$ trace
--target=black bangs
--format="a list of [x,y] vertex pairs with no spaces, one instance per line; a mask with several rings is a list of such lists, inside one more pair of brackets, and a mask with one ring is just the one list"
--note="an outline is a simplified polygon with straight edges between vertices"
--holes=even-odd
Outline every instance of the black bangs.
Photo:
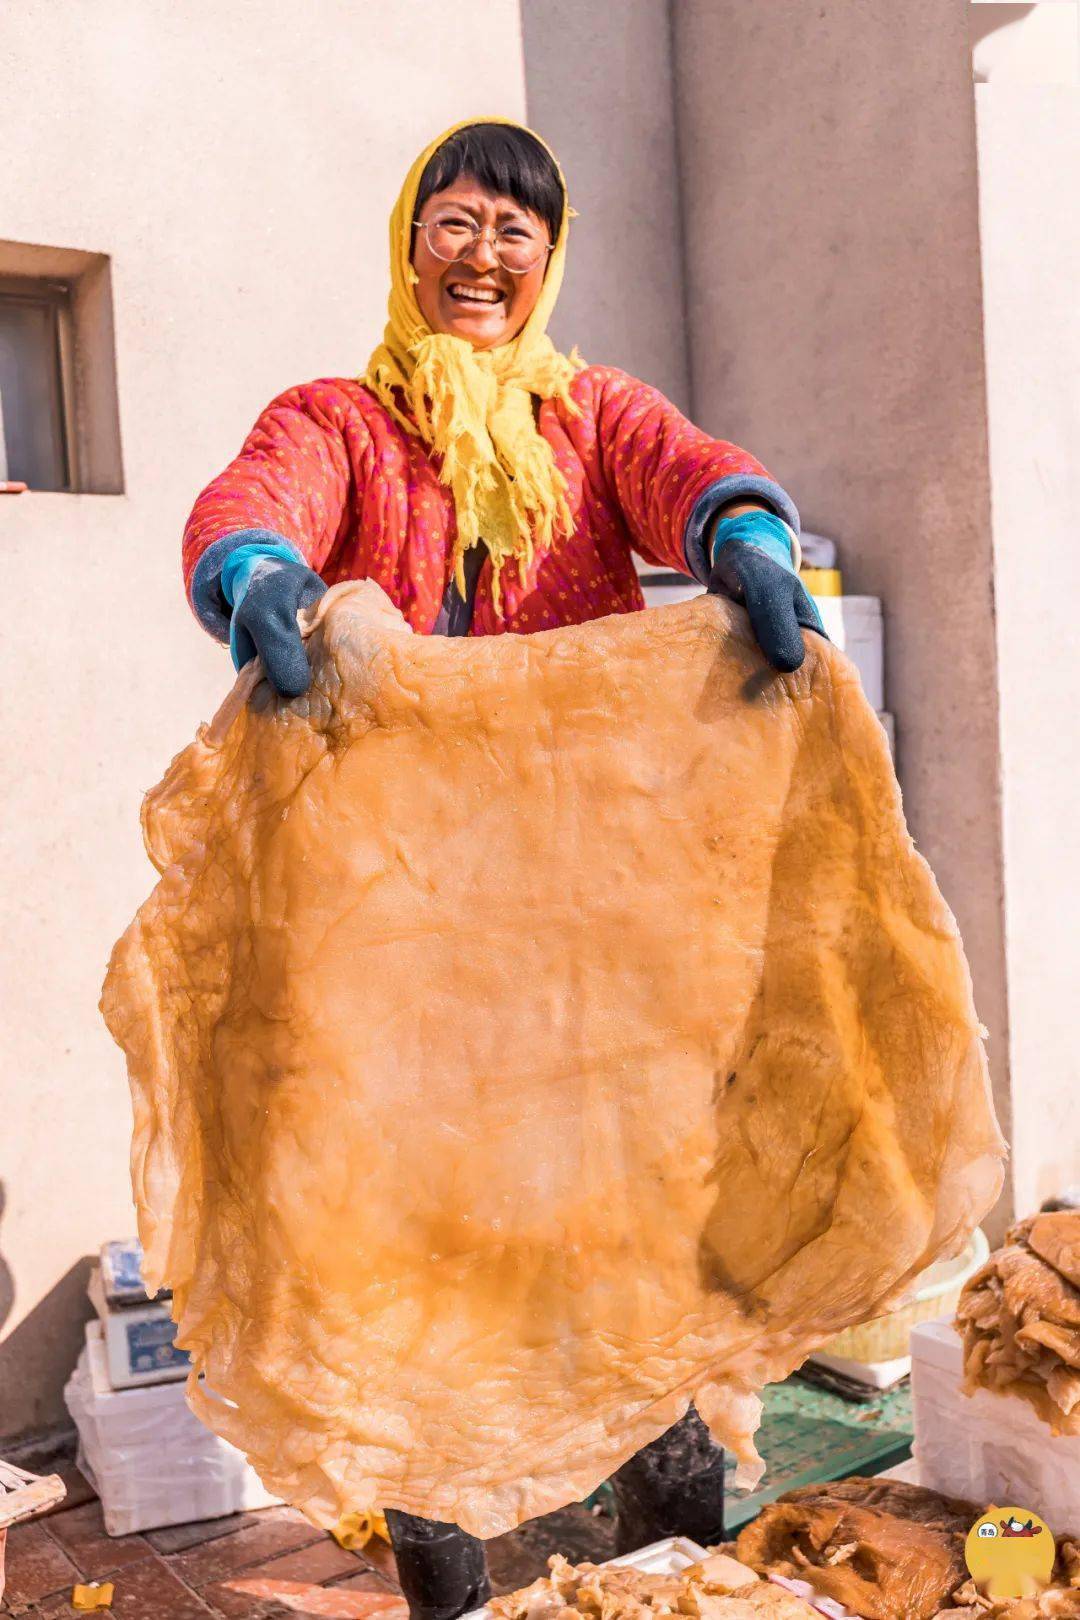
[[546,224],[552,244],[556,240],[562,219],[564,196],[558,169],[546,149],[528,131],[509,125],[479,122],[460,129],[439,147],[425,166],[418,189],[415,208],[416,215],[430,197],[466,175],[491,192],[511,197],[518,205],[535,213]]

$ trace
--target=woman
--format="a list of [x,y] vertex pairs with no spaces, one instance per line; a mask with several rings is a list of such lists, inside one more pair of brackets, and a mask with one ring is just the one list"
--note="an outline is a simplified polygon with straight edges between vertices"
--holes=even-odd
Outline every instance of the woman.
[[[798,516],[790,499],[749,454],[696,430],[661,394],[623,373],[558,354],[545,331],[562,279],[570,213],[562,174],[552,154],[534,134],[506,120],[458,125],[421,154],[406,180],[390,222],[391,284],[388,327],[361,383],[333,378],[294,388],[267,406],[234,462],[199,496],[184,535],[185,576],[194,613],[213,635],[230,641],[237,667],[259,654],[269,681],[287,698],[305,692],[311,676],[296,616],[335,581],[375,578],[418,632],[461,636],[532,632],[644,607],[631,551],[744,603],[764,655],[778,670],[793,671],[804,658],[800,626],[821,627],[798,577]],[[673,1532],[717,1541],[722,1536],[723,1460],[694,1411],[619,1471],[615,1483],[624,1548]],[[482,1544],[458,1529],[395,1512],[388,1514],[402,1585],[414,1614],[448,1620],[483,1601],[487,1591]]]
[[792,501],[749,454],[696,430],[661,394],[621,372],[558,355],[545,331],[562,280],[569,212],[560,169],[538,138],[510,122],[460,125],[424,151],[410,172],[392,217],[390,321],[362,383],[331,378],[292,389],[268,405],[232,464],[199,496],[183,537],[185,579],[197,618],[218,639],[230,638],[238,666],[259,652],[269,679],[287,697],[304,692],[310,677],[295,615],[333,582],[374,577],[419,632],[476,635],[540,630],[643,607],[631,550],[655,564],[695,575],[712,590],[745,602],[764,654],[778,670],[797,669],[804,652],[798,626],[821,627],[796,575],[798,517]]

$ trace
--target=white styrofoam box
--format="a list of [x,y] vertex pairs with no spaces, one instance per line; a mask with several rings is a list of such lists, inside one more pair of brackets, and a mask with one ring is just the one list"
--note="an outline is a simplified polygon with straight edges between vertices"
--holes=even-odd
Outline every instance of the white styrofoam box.
[[970,1398],[962,1392],[962,1343],[950,1320],[915,1325],[911,1333],[913,1409],[915,1436],[913,1451],[921,1484],[942,1493],[970,1499],[982,1509],[988,1506],[1016,1506],[1032,1510],[1050,1523],[1056,1534],[1080,1532],[1080,1437],[1056,1436],[1022,1398],[978,1388]]
[[619,1557],[606,1561],[606,1567],[628,1567],[652,1574],[676,1574],[707,1557],[708,1551],[688,1537],[669,1537]]
[[837,597],[813,597],[825,630],[831,641],[843,650],[857,668],[866,697],[876,711],[885,710],[883,667],[883,620],[881,600],[873,597],[844,595]]
[[[669,1537],[623,1556],[606,1561],[601,1567],[628,1567],[652,1574],[675,1574],[708,1557],[708,1551],[687,1537]],[[485,1606],[464,1614],[461,1620],[490,1620],[490,1610]]]
[[917,1485],[921,1483],[918,1470],[917,1459],[910,1457],[875,1476],[879,1479],[891,1479],[901,1482]]
[[911,1366],[910,1356],[877,1362],[864,1362],[814,1351],[809,1360],[856,1382],[881,1390],[888,1389],[910,1374]]
[[268,1493],[242,1454],[203,1425],[188,1408],[182,1384],[166,1383],[115,1391],[110,1387],[102,1323],[93,1320],[86,1327],[86,1343],[65,1390],[65,1402],[79,1434],[78,1464],[100,1495],[107,1533],[115,1535],[222,1516],[242,1510],[276,1504],[278,1499]]

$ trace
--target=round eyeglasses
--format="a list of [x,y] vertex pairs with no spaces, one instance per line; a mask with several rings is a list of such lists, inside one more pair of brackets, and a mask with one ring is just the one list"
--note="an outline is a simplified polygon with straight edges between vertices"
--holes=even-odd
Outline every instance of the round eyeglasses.
[[[476,222],[459,214],[437,215],[429,221],[414,220],[412,224],[423,231],[428,248],[435,257],[445,262],[454,262],[467,257],[486,233]],[[535,268],[553,249],[552,245],[542,240],[526,226],[516,222],[492,229],[493,250],[500,265],[511,274],[522,275]]]

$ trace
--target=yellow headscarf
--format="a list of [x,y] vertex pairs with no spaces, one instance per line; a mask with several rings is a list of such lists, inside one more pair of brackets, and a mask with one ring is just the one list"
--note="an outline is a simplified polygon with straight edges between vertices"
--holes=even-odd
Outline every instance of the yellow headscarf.
[[[546,548],[571,527],[564,480],[534,420],[532,397],[569,399],[569,382],[585,362],[559,353],[545,331],[562,282],[570,214],[563,180],[563,214],[538,301],[518,337],[500,347],[482,352],[460,337],[430,331],[417,304],[410,254],[416,198],[424,168],[437,149],[457,131],[485,121],[523,128],[507,118],[470,119],[451,127],[421,153],[409,171],[390,219],[391,290],[385,339],[370,359],[363,381],[402,425],[419,435],[442,459],[440,479],[452,489],[458,521],[453,563],[459,587],[464,590],[463,556],[483,539],[492,558],[494,604],[499,607],[499,572],[508,559],[516,560],[523,576],[537,547]],[[409,414],[403,412],[393,390],[400,390]]]

